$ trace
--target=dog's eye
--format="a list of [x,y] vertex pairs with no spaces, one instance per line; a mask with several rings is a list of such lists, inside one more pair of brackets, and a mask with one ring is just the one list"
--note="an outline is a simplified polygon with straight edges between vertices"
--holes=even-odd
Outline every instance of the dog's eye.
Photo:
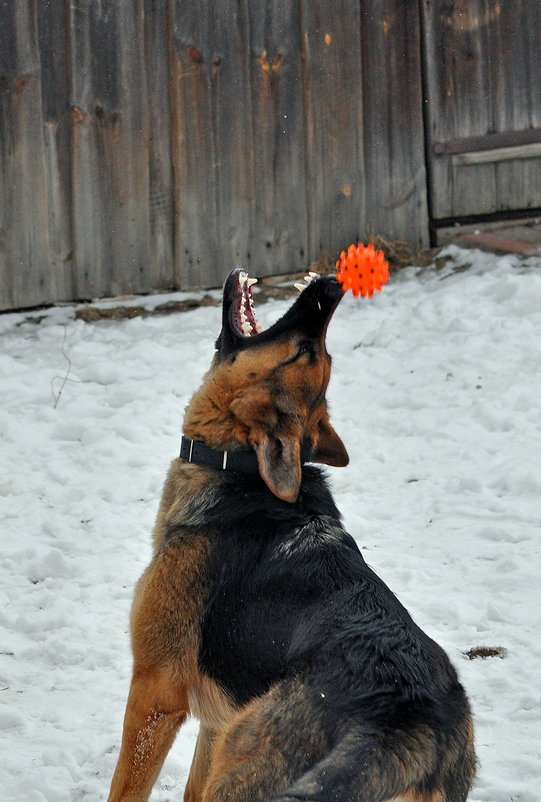
[[299,346],[297,354],[297,358],[307,353],[310,357],[314,357],[315,351],[313,343],[309,341],[302,341]]

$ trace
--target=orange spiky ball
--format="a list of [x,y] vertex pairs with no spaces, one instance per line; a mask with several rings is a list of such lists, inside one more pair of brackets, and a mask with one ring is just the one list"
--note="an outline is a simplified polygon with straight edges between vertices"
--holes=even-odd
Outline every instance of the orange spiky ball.
[[351,289],[355,298],[359,295],[372,297],[375,290],[380,291],[383,285],[388,282],[389,278],[388,264],[382,251],[376,251],[372,245],[364,246],[361,242],[357,246],[350,245],[347,252],[343,251],[336,263],[336,279],[341,285],[344,293]]

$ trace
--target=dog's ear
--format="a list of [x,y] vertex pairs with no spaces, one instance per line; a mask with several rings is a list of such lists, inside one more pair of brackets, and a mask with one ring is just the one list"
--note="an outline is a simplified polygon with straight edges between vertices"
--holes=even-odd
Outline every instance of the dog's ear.
[[286,436],[279,436],[263,433],[260,441],[255,447],[261,476],[271,491],[280,499],[292,503],[296,500],[301,482],[300,443],[298,438]]
[[318,423],[318,438],[317,445],[310,461],[318,462],[336,467],[345,467],[349,462],[349,456],[345,447],[341,439],[330,424],[328,415],[325,411],[325,413]]

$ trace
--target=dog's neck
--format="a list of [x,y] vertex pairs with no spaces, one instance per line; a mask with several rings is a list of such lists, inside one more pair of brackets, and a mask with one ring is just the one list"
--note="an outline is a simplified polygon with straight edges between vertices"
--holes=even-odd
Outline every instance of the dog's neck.
[[173,461],[166,483],[154,531],[154,547],[156,554],[175,533],[193,532],[204,536],[208,529],[221,531],[223,525],[227,531],[238,524],[246,533],[247,538],[263,531],[274,532],[278,524],[285,523],[287,527],[301,526],[316,516],[328,516],[340,520],[340,515],[334,503],[323,472],[319,465],[305,464],[302,470],[302,480],[298,497],[294,503],[282,501],[272,493],[258,474],[249,474],[227,470],[217,470],[178,459]]

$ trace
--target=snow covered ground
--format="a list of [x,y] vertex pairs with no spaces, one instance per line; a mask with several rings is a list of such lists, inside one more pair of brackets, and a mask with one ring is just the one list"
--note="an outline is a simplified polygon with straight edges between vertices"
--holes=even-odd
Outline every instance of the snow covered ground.
[[[418,621],[449,652],[472,699],[480,767],[471,799],[477,802],[539,802],[541,793],[541,260],[494,256],[450,247],[448,264],[442,271],[407,268],[371,301],[344,297],[329,329],[328,344],[335,368],[328,395],[333,423],[350,450],[350,467],[331,472],[337,501],[369,564],[385,579]],[[72,307],[49,310],[38,325],[17,314],[0,315],[0,798],[5,802],[58,802],[105,799],[117,756],[131,664],[127,627],[133,585],[150,558],[150,534],[168,462],[177,455],[183,409],[209,363],[220,324],[219,308],[204,308],[182,314],[89,324],[74,320]],[[197,722],[190,722],[179,735],[152,794],[152,802],[181,799],[197,732]],[[287,302],[271,301],[257,309],[266,326],[284,312]],[[470,660],[465,653],[474,647],[503,647],[503,656]]]

